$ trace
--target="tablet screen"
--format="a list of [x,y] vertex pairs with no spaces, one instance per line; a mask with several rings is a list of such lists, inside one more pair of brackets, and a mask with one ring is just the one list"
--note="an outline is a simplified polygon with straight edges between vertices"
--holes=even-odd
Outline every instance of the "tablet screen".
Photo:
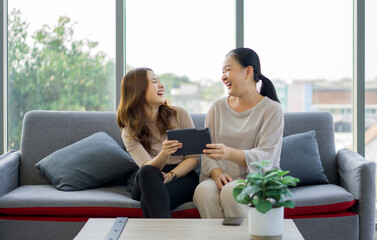
[[211,140],[209,128],[196,129],[194,128],[192,129],[180,129],[168,130],[167,133],[167,138],[170,140],[177,140],[183,144],[183,147],[179,149],[174,153],[171,156],[178,155],[202,154],[203,149],[206,149],[206,144],[211,143]]

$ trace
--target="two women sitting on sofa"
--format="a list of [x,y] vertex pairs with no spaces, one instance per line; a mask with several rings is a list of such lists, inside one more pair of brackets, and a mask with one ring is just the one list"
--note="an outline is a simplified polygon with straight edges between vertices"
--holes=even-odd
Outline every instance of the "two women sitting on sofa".
[[[234,202],[232,191],[236,184],[235,180],[246,177],[247,173],[253,170],[248,163],[265,159],[273,160],[272,168],[279,168],[280,154],[282,145],[283,129],[283,113],[272,82],[261,73],[259,57],[253,50],[246,48],[238,48],[229,52],[224,60],[222,80],[228,90],[228,96],[222,97],[215,101],[212,105],[206,116],[205,126],[210,129],[212,141],[203,152],[200,179],[200,183],[197,175],[193,170],[199,162],[199,155],[170,156],[183,145],[175,140],[167,140],[166,133],[168,129],[195,128],[188,112],[181,107],[173,106],[168,106],[164,97],[164,87],[151,69],[145,68],[140,68],[130,71],[123,77],[121,85],[121,98],[117,114],[117,122],[122,131],[122,138],[127,150],[140,168],[137,172],[132,190],[132,197],[136,200],[140,200],[144,217],[159,218],[166,218],[171,217],[171,210],[182,204],[193,200],[202,218],[247,217],[247,206]],[[259,93],[256,84],[261,80],[262,84]]]

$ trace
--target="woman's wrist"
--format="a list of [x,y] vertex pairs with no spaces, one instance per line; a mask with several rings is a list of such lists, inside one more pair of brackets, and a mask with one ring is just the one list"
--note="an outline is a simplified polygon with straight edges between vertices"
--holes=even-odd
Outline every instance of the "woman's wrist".
[[164,166],[165,166],[168,161],[170,157],[170,155],[166,155],[166,152],[162,151],[164,150],[161,150],[158,155],[153,158],[152,159],[147,161],[143,163],[143,167],[145,165],[151,165],[161,170],[162,170]]
[[232,153],[231,153],[233,149],[230,147],[226,147],[228,146],[224,145],[224,159],[230,159],[232,155]]
[[173,180],[177,179],[177,174],[175,172],[171,171],[167,173],[171,175],[171,180]]
[[225,152],[224,153],[224,158],[229,160],[230,161],[234,162],[240,165],[245,167],[247,166],[245,160],[245,158],[243,150],[241,150],[229,147],[225,147],[227,148]]
[[163,157],[168,158],[170,157],[170,154],[166,151],[163,149],[160,151],[160,153]]
[[215,180],[219,178],[219,177],[223,172],[221,168],[214,168],[211,172],[210,174],[211,178]]

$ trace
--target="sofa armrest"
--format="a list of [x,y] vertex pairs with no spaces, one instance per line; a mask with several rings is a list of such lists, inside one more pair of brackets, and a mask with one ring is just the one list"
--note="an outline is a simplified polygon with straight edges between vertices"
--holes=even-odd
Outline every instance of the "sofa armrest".
[[358,201],[353,208],[359,215],[359,221],[360,227],[359,231],[360,235],[360,239],[372,239],[374,235],[375,223],[375,207],[376,195],[375,182],[376,166],[375,162],[370,161],[353,151],[346,149],[338,151],[337,156],[338,166],[338,170],[340,177],[340,185],[355,196]]
[[10,151],[0,156],[0,183],[1,181],[0,188],[0,197],[6,194],[14,189],[18,186],[19,164],[20,160],[20,151]]
[[[338,167],[338,171],[340,178],[340,185],[355,196],[355,198],[359,200],[365,197],[365,194],[375,199],[375,176],[376,166],[375,162],[370,161],[366,159],[357,153],[351,150],[344,149],[338,151],[337,155]],[[366,192],[362,190],[366,190]]]

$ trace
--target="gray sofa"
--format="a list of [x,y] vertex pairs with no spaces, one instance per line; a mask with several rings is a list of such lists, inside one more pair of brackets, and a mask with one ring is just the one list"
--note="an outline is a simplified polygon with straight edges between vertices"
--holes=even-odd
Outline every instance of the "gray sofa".
[[[56,111],[31,111],[26,114],[23,122],[21,150],[6,153],[0,157],[0,239],[72,239],[79,231],[89,217],[114,217],[118,216],[141,217],[140,203],[131,198],[124,185],[109,185],[87,190],[66,192],[55,189],[50,183],[34,166],[41,159],[55,151],[78,141],[96,132],[102,131],[108,133],[120,146],[124,146],[115,120],[116,112],[78,112]],[[330,183],[292,188],[294,194],[292,198],[296,203],[296,208],[287,213],[285,217],[293,219],[301,232],[306,239],[354,239],[371,240],[374,236],[375,210],[375,163],[365,159],[358,154],[349,150],[335,152],[333,122],[330,113],[312,112],[310,113],[284,113],[285,125],[284,136],[315,130],[322,164],[326,175]],[[173,217],[200,217],[195,207],[191,201],[173,210]],[[205,114],[191,114],[196,127],[203,127]],[[347,206],[347,210],[338,206]]]

